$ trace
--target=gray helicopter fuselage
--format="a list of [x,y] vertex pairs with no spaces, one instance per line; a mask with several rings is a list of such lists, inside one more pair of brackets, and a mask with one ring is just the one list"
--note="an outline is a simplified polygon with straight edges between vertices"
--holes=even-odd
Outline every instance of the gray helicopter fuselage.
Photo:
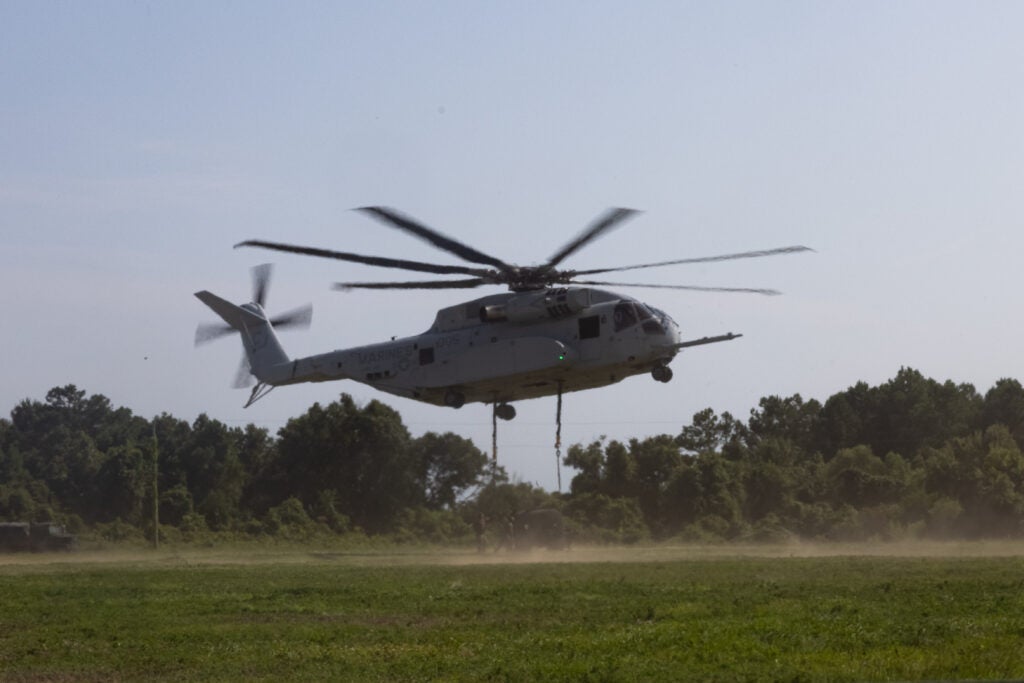
[[600,289],[569,287],[495,294],[439,310],[431,328],[418,335],[291,360],[258,373],[260,380],[273,385],[350,379],[396,395],[438,405],[452,404],[445,398],[455,393],[466,402],[507,402],[605,386],[669,363],[678,351],[679,327],[668,315],[631,298]]

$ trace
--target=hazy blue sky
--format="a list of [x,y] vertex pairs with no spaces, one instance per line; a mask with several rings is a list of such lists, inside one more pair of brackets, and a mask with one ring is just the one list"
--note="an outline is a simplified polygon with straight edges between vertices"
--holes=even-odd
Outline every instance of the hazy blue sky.
[[[761,396],[775,394],[824,399],[860,380],[879,384],[909,365],[936,379],[972,383],[983,393],[1000,377],[1024,375],[1024,319],[1019,312],[1024,205],[1024,4],[1012,2],[611,2],[91,3],[11,1],[0,6],[0,413],[68,382],[148,417],[163,410],[188,420],[203,412],[235,426],[253,422],[276,431],[286,420],[347,391],[363,402],[377,397],[399,410],[413,433],[454,430],[490,448],[490,408],[476,404],[454,411],[397,399],[348,382],[280,388],[246,411],[246,393],[229,388],[241,351],[233,340],[193,350],[194,326],[215,319],[191,294],[205,288],[239,302],[249,299],[249,266],[271,259],[278,265],[268,308],[273,312],[313,301],[313,329],[281,335],[287,351],[298,356],[425,331],[438,308],[472,297],[473,293],[336,293],[330,282],[395,275],[350,264],[230,248],[245,237],[287,241],[349,251],[447,263],[455,260],[348,209],[375,204],[393,206],[508,262],[539,263],[609,205],[644,209],[644,214],[566,262],[571,267],[599,267],[795,244],[813,246],[817,254],[642,272],[648,282],[778,288],[786,295],[772,298],[646,290],[627,292],[673,314],[690,337],[741,331],[742,340],[684,352],[674,361],[675,381],[663,386],[644,376],[565,400],[565,443],[675,432],[704,406],[745,418]],[[499,458],[513,475],[554,488],[554,398],[521,403],[517,420],[500,425]]]

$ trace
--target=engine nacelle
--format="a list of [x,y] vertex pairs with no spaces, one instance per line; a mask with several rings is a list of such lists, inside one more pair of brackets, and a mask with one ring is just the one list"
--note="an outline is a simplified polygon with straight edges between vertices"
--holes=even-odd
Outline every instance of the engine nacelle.
[[549,319],[558,319],[568,317],[582,311],[591,305],[590,290],[584,289],[557,288],[539,292],[527,292],[519,294],[508,300],[505,304],[485,306],[480,309],[480,317],[482,322],[498,322],[507,321],[517,323],[526,323]]

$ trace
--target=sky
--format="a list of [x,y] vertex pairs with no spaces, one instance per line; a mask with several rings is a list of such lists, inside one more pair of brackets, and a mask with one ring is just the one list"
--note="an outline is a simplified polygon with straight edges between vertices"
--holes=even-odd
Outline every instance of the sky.
[[[936,380],[972,383],[982,394],[1000,378],[1024,376],[1024,317],[1019,314],[1024,207],[1024,4],[1013,2],[791,2],[94,2],[3,2],[0,13],[0,415],[68,383],[147,417],[165,412],[190,421],[203,413],[235,427],[253,423],[275,433],[290,419],[347,391],[361,404],[377,398],[399,411],[412,434],[453,431],[490,451],[490,407],[472,403],[457,411],[394,397],[350,381],[282,387],[246,410],[247,392],[230,388],[241,352],[235,339],[193,348],[195,325],[216,319],[192,294],[204,288],[239,303],[250,300],[250,267],[271,260],[277,265],[267,307],[271,313],[313,303],[311,330],[280,333],[286,352],[297,357],[424,332],[439,308],[501,290],[340,293],[329,288],[337,280],[393,279],[397,271],[231,247],[252,238],[439,263],[457,260],[350,209],[370,205],[391,206],[508,263],[540,264],[608,206],[638,208],[644,213],[566,260],[563,267],[595,268],[802,244],[815,253],[639,271],[648,283],[778,288],[778,297],[632,289],[621,291],[671,313],[688,339],[736,331],[741,340],[686,350],[673,361],[674,381],[661,385],[646,375],[564,398],[563,445],[677,432],[706,406],[745,419],[765,395],[824,399],[860,381],[879,385],[909,366]],[[555,398],[519,402],[516,420],[499,424],[498,460],[514,478],[556,490]],[[563,490],[573,473],[562,467]]]

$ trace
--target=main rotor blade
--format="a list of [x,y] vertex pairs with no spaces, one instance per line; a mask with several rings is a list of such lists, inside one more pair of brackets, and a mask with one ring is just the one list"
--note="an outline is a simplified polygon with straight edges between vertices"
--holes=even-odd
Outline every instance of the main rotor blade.
[[235,245],[235,248],[247,246],[333,259],[359,263],[374,266],[440,274],[452,274],[485,275],[489,271],[462,266],[447,266],[414,261],[382,257],[366,256],[351,253],[258,240],[246,240]]
[[589,275],[630,270],[684,264],[714,262],[753,258],[811,251],[815,250],[805,246],[798,245],[765,250],[761,250],[714,256],[682,259],[669,261],[620,267],[573,271],[574,275]]
[[596,239],[628,219],[640,212],[634,209],[622,208],[611,208],[603,214],[571,241],[554,254],[542,268],[549,269],[554,267],[567,257],[595,239]]
[[773,289],[736,288],[696,286],[630,283],[572,280],[567,282],[567,284],[606,286],[673,289],[706,292],[743,293],[750,293],[771,296],[782,294],[778,291]]
[[261,307],[265,306],[266,297],[273,268],[272,264],[266,263],[255,266],[251,269],[253,284],[253,301]]
[[478,278],[462,280],[444,280],[397,282],[375,282],[335,283],[333,288],[337,290],[346,291],[353,289],[374,289],[378,290],[389,289],[451,289],[472,288],[486,284],[494,284],[491,280]]
[[513,270],[511,266],[496,258],[483,253],[425,226],[411,218],[386,207],[361,207],[356,210],[376,218],[385,223],[415,235],[439,248],[470,262],[489,265],[506,272]]
[[194,344],[198,346],[202,344],[235,332],[234,328],[226,324],[208,323],[203,323],[198,325],[196,330]]
[[312,305],[308,304],[304,306],[287,312],[275,317],[270,320],[271,325],[277,329],[285,329],[291,327],[309,327],[312,319]]

